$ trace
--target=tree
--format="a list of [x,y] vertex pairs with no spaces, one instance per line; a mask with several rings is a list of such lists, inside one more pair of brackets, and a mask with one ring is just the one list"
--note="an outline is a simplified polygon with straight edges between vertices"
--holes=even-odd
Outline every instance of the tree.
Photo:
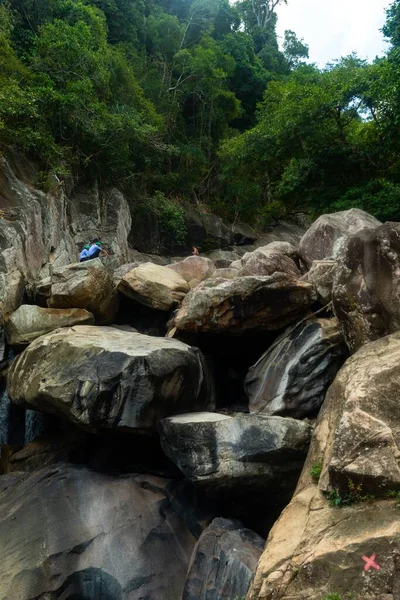
[[284,34],[283,53],[290,69],[296,68],[302,63],[301,59],[308,58],[309,56],[309,48],[307,44],[305,44],[303,39],[299,39],[294,32],[290,30],[286,30]]
[[287,0],[251,0],[251,4],[253,12],[256,18],[258,26],[262,29],[265,29],[275,14],[275,10],[278,5],[283,3],[287,4]]

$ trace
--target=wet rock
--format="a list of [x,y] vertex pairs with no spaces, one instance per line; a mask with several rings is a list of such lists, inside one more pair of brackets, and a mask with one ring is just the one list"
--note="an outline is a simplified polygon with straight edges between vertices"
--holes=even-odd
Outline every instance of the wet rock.
[[203,357],[199,351],[175,340],[170,340],[121,331],[111,327],[78,326],[71,328],[64,328],[37,339],[20,355],[13,361],[8,374],[8,392],[15,404],[64,417],[85,428],[96,431],[100,429],[118,429],[127,431],[143,428],[150,428],[161,418],[174,414],[214,407],[213,389]]
[[245,379],[245,391],[249,398],[249,406],[250,412],[299,418],[316,415],[321,406],[328,388],[347,355],[347,350],[336,319],[314,319],[303,322],[291,328],[278,338],[249,371]]
[[302,280],[313,285],[317,293],[319,301],[324,305],[327,305],[332,299],[333,282],[337,272],[337,260],[321,260],[319,261],[313,261],[311,268],[302,278]]
[[311,429],[307,423],[290,419],[252,415],[238,415],[234,417],[222,414],[199,412],[162,419],[158,425],[162,447],[167,455],[189,479],[200,485],[204,489],[218,494],[221,489],[232,490],[239,488],[248,492],[262,488],[265,496],[267,487],[291,487],[296,480],[307,452]]
[[193,291],[187,295],[171,323],[170,328],[171,335],[175,329],[193,333],[241,333],[247,331],[274,331],[292,323],[305,314],[316,298],[314,290],[312,286],[287,276],[281,273],[276,273],[272,276],[256,277],[239,277],[232,280],[212,279],[204,281]]
[[118,286],[118,291],[124,295],[150,308],[161,310],[168,311],[177,306],[182,300],[189,290],[189,285],[180,275],[169,268],[149,263],[145,263],[135,268],[123,276]]
[[229,267],[232,262],[237,260],[240,258],[239,254],[233,251],[219,250],[215,250],[209,254],[209,258],[213,261],[217,269]]
[[205,257],[197,256],[191,256],[183,260],[173,263],[167,267],[171,269],[180,275],[185,281],[189,283],[194,280],[195,280],[199,283],[204,280],[209,278],[215,272],[215,266],[212,260]]
[[[385,594],[392,594],[396,599],[400,590],[399,551],[400,539],[400,525],[398,517],[398,500],[389,500],[400,486],[399,454],[399,413],[398,409],[400,356],[400,334],[396,333],[365,345],[345,363],[329,390],[318,420],[307,459],[295,495],[271,531],[249,596],[250,600],[304,600],[319,600],[334,592],[344,597],[346,593],[354,591],[360,598],[377,598]],[[375,554],[380,568],[378,577],[375,568],[366,573],[363,557]],[[317,465],[323,469],[318,484],[312,481],[310,470]],[[330,505],[325,495],[328,491],[333,501],[343,506],[339,508]]]
[[0,538],[4,549],[0,569],[0,597],[9,600],[18,600],[84,598],[88,600],[138,600],[146,597],[156,600],[177,599],[181,597],[190,558],[196,540],[184,521],[171,505],[170,480],[141,475],[111,476],[67,465],[55,465],[40,469],[29,475],[7,475],[0,478]]
[[68,327],[76,325],[87,325],[94,324],[94,318],[92,314],[83,309],[49,309],[43,308],[33,305],[22,305],[18,310],[11,315],[6,324],[6,331],[8,343],[13,346],[26,346],[35,339],[60,327]]
[[[67,265],[53,272],[50,283],[50,296],[47,302],[49,307],[62,309],[71,308],[78,308],[85,309],[93,314],[97,324],[113,323],[118,307],[118,296],[111,277],[99,258],[81,263]],[[45,282],[42,286],[46,286]]]
[[245,597],[255,572],[265,541],[251,530],[244,528],[240,522],[229,519],[217,518],[205,529],[196,545],[192,558],[183,594],[181,600],[230,600]]
[[323,215],[318,218],[308,230],[302,238],[300,244],[300,254],[302,258],[310,268],[314,260],[323,260],[329,258],[336,258],[343,242],[347,237],[367,228],[373,230],[382,225],[379,221],[364,211],[357,209],[353,209],[345,211]]
[[387,223],[375,229],[366,229],[348,238],[338,258],[338,266],[333,287],[333,306],[350,351],[354,352],[364,344],[400,329],[400,283],[398,275],[400,268],[400,223]]

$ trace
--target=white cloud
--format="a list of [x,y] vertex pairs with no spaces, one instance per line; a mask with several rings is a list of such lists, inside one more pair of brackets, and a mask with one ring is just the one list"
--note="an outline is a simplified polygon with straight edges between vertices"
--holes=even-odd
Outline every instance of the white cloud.
[[349,54],[354,51],[361,57],[373,60],[376,55],[382,55],[387,46],[380,31],[385,21],[385,9],[391,5],[392,0],[288,0],[288,4],[278,7],[278,35],[283,36],[284,30],[289,29],[295,31],[298,37],[303,38],[310,48],[310,60],[317,63],[321,66],[332,60]]

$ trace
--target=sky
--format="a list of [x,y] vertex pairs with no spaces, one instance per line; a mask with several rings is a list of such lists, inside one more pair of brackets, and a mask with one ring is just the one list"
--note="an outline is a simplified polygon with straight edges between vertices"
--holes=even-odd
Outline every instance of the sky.
[[278,19],[277,33],[281,37],[286,29],[292,30],[309,45],[310,53],[310,61],[318,63],[321,67],[335,58],[347,55],[354,51],[362,58],[372,60],[378,55],[382,55],[387,47],[382,34],[379,30],[385,22],[385,9],[392,5],[392,0],[288,0],[288,5],[282,5],[277,9]]

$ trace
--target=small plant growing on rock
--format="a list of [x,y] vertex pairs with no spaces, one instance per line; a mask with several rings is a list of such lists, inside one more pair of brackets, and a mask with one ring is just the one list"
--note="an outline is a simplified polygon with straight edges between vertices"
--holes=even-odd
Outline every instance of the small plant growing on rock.
[[362,484],[360,483],[356,485],[351,479],[348,479],[348,492],[345,494],[343,494],[336,488],[330,492],[330,493],[327,497],[329,505],[330,507],[348,506],[355,503],[366,502],[370,502],[375,500],[375,496],[371,494],[362,494]]
[[322,600],[342,600],[342,597],[337,593],[333,593],[325,596]]
[[310,470],[310,474],[312,478],[315,482],[318,482],[319,481],[322,470],[322,461],[320,461],[318,462],[313,464]]

